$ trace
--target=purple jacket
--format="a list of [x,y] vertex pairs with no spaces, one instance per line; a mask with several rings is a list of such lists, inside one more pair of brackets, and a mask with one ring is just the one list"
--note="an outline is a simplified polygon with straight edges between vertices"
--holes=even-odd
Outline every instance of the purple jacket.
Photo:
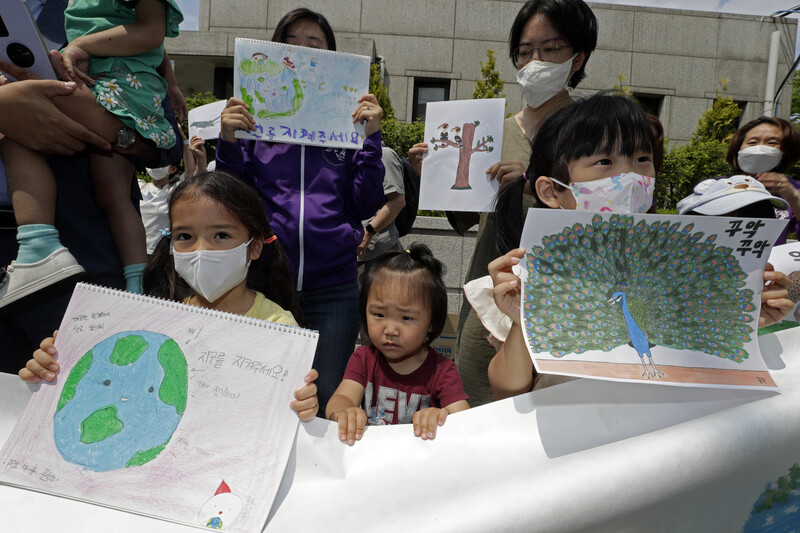
[[231,173],[257,189],[261,195],[267,218],[287,254],[297,290],[322,289],[350,282],[357,278],[357,248],[363,237],[362,220],[370,218],[385,201],[383,190],[384,167],[381,161],[381,132],[376,132],[366,138],[361,151],[247,140],[231,143],[220,140],[216,151],[217,169]]

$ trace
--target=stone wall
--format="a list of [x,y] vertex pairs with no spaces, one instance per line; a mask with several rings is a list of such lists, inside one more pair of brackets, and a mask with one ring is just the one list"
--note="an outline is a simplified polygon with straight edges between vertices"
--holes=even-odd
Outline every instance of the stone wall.
[[401,238],[402,245],[407,246],[418,241],[430,247],[436,258],[442,261],[446,266],[447,270],[445,278],[448,294],[448,313],[459,313],[463,298],[463,292],[462,288],[473,252],[476,239],[477,225],[473,227],[463,236],[458,235],[452,228],[446,218],[422,217],[417,217],[411,232],[407,235]]
[[[661,100],[659,115],[669,139],[682,143],[690,139],[701,113],[712,104],[720,78],[730,79],[728,94],[745,107],[743,122],[762,115],[771,32],[782,32],[777,82],[786,74],[794,57],[797,20],[708,12],[594,3],[590,4],[599,21],[599,45],[587,64],[587,78],[582,82],[579,93],[613,88],[621,75],[636,94]],[[412,115],[415,78],[449,80],[450,100],[470,98],[488,47],[497,51],[497,67],[506,85],[507,110],[514,113],[524,106],[508,54],[508,32],[522,0],[405,0],[397,3],[386,0],[306,0],[302,5],[325,14],[335,31],[339,50],[383,59],[391,98],[397,117],[407,121]],[[177,39],[168,39],[166,45],[175,62],[181,89],[189,93],[213,90],[214,67],[232,67],[233,44],[236,37],[269,39],[281,15],[300,4],[292,0],[199,0],[199,32],[183,32]],[[780,99],[777,116],[790,116],[791,79]]]

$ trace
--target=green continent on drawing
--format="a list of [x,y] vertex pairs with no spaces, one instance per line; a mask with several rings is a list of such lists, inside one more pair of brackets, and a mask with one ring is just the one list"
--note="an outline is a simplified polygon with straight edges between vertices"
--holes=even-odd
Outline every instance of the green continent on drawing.
[[239,65],[240,77],[240,85],[239,90],[241,98],[250,106],[250,111],[258,117],[264,119],[290,116],[295,114],[302,106],[304,98],[301,82],[298,77],[288,58],[284,58],[284,63],[279,63],[260,54],[258,58],[242,60]]
[[175,341],[161,334],[147,331],[118,333],[98,343],[79,360],[67,377],[54,418],[54,440],[59,453],[67,461],[98,472],[142,465],[156,458],[169,442],[186,410],[188,391],[188,376],[186,358]]
[[747,275],[738,262],[733,249],[715,244],[716,236],[693,231],[694,225],[668,221],[638,222],[631,216],[598,214],[587,224],[577,223],[543,239],[541,245],[530,248],[527,267],[528,280],[523,289],[524,326],[531,349],[536,353],[547,352],[556,357],[593,350],[609,351],[619,346],[629,345],[639,356],[647,379],[663,377],[653,362],[650,349],[655,346],[698,351],[739,363],[748,357],[745,347],[754,332],[752,312],[757,308],[753,291],[745,288]]

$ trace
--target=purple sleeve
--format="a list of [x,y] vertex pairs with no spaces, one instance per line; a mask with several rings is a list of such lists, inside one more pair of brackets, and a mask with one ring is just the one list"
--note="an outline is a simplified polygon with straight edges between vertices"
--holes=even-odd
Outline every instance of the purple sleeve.
[[367,363],[367,359],[369,355],[368,346],[361,346],[352,354],[349,360],[344,374],[343,379],[348,379],[356,382],[365,387],[366,387],[368,379],[367,370],[369,367]]
[[385,202],[385,198],[383,190],[383,183],[385,170],[382,161],[381,132],[378,131],[365,138],[362,149],[354,153],[350,170],[351,185],[346,202],[347,210],[354,220],[363,220],[371,218]]
[[435,394],[435,402],[442,408],[462,400],[467,400],[468,397],[464,391],[462,382],[455,365],[453,362],[437,352],[437,355],[441,358],[437,363],[437,376]]
[[237,177],[248,184],[255,187],[255,184],[252,169],[252,156],[255,146],[256,141],[248,140],[241,140],[234,142],[230,142],[224,141],[220,136],[216,152],[217,170],[225,172]]

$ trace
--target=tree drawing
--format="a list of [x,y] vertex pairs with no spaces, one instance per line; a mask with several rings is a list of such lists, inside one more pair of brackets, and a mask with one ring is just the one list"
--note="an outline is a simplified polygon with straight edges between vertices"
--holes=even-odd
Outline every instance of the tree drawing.
[[[492,135],[483,137],[473,146],[476,128],[480,125],[480,121],[476,120],[473,122],[465,123],[461,126],[450,128],[448,123],[443,123],[437,128],[441,130],[439,139],[432,138],[431,142],[434,151],[450,147],[459,148],[459,160],[456,173],[455,183],[451,189],[458,190],[471,190],[469,183],[469,168],[472,155],[478,152],[491,152],[495,149],[492,145],[494,140]],[[452,131],[453,135],[452,141],[449,137]]]
[[627,344],[636,350],[643,368],[642,377],[659,380],[665,374],[656,368],[651,352],[654,345],[702,352],[739,363],[748,357],[745,346],[754,332],[752,311],[757,309],[752,290],[745,288],[747,273],[741,268],[732,248],[715,245],[716,236],[693,231],[694,225],[668,221],[636,222],[633,216],[613,215],[606,218],[599,214],[586,224],[576,223],[556,234],[543,237],[541,246],[534,246],[529,250],[527,268],[528,279],[523,288],[524,326],[531,352],[548,352],[555,357],[595,350],[608,351]]

